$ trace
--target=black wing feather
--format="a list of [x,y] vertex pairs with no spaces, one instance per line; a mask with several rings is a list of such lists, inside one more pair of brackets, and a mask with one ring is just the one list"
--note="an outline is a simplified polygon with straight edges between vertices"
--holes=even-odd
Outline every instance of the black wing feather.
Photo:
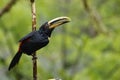
[[21,42],[31,37],[32,35],[33,37],[33,34],[37,31],[34,31],[30,33],[18,41]]

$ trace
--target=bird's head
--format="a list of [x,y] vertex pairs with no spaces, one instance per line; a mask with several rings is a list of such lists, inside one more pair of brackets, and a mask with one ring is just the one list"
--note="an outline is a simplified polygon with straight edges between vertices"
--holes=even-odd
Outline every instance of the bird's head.
[[45,23],[40,27],[39,31],[43,33],[44,33],[50,37],[52,32],[54,29],[55,28],[63,24],[70,22],[72,20],[68,17],[59,17],[54,19],[53,19]]

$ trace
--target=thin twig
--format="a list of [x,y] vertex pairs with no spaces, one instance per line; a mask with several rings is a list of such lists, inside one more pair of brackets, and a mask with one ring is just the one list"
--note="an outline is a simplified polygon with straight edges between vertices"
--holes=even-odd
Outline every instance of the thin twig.
[[[35,0],[30,0],[31,4],[32,18],[32,31],[36,31],[36,11],[35,4]],[[32,61],[33,59],[33,80],[37,80],[37,59],[36,52],[34,52],[32,56],[33,57]]]
[[93,23],[94,24],[97,31],[105,34],[108,34],[108,31],[106,27],[102,21],[101,17],[96,10],[91,7],[88,3],[88,0],[81,0],[83,1],[83,5],[85,9],[88,13],[89,14],[91,19],[92,19]]
[[14,4],[15,4],[17,0],[10,0],[10,3],[9,1],[1,11],[0,9],[0,17],[4,16],[2,15],[8,12],[9,10],[10,12],[10,10]]

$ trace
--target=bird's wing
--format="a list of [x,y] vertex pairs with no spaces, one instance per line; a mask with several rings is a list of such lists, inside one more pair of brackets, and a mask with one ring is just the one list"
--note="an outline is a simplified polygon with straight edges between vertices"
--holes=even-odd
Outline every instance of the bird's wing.
[[18,41],[21,42],[27,40],[31,37],[33,36],[33,34],[37,31],[34,31],[30,33]]

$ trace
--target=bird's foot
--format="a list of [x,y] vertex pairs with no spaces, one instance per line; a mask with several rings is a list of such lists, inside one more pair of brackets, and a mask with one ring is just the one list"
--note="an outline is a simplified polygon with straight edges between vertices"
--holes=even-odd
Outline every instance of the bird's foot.
[[32,60],[38,59],[37,58],[37,56],[32,55]]
[[36,56],[31,59],[34,60],[38,58]]

